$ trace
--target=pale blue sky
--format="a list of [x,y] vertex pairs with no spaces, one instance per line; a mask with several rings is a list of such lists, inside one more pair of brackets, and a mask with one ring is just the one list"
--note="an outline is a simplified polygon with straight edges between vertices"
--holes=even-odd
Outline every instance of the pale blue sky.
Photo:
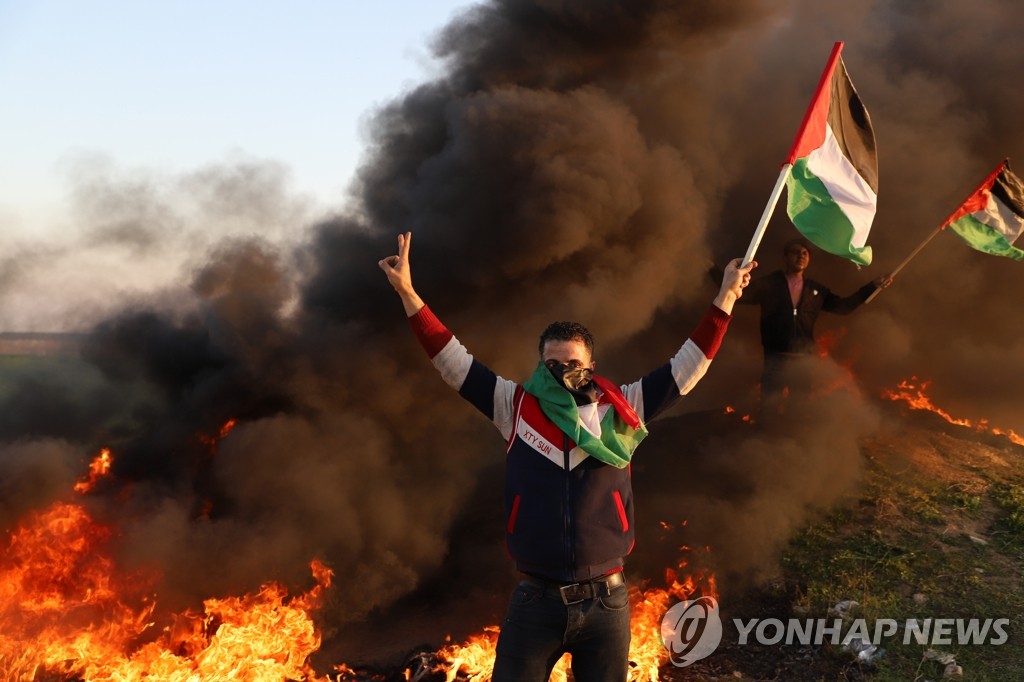
[[429,43],[434,33],[474,0],[374,0],[365,3],[343,0],[0,0],[0,231],[29,234],[45,228],[65,206],[67,183],[62,168],[82,154],[107,156],[122,172],[137,168],[181,173],[235,154],[279,162],[291,170],[294,189],[327,204],[339,202],[361,152],[360,123],[367,112],[427,78],[439,67],[430,60]]

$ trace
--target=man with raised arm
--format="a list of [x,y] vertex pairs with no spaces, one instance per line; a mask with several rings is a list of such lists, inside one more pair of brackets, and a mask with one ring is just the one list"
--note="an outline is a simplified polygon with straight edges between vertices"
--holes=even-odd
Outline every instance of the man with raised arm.
[[506,442],[505,518],[507,547],[521,574],[499,634],[493,682],[546,682],[555,663],[565,653],[570,653],[576,682],[623,682],[627,677],[630,634],[628,593],[622,566],[634,543],[633,499],[629,465],[634,450],[647,433],[645,423],[672,405],[702,378],[722,341],[735,302],[740,298],[756,262],[741,269],[739,258],[727,265],[719,293],[696,328],[672,358],[637,381],[619,386],[594,373],[593,336],[577,322],[555,322],[545,329],[539,339],[539,361],[531,377],[522,385],[497,375],[473,357],[429,309],[413,288],[410,265],[411,232],[398,236],[398,253],[378,262],[402,302],[413,331],[445,381],[494,423]]
[[869,282],[848,296],[839,296],[822,284],[804,275],[810,263],[810,244],[805,238],[795,238],[786,242],[783,248],[783,269],[753,280],[742,303],[760,306],[760,332],[764,355],[764,361],[760,384],[761,398],[760,409],[762,420],[778,415],[784,404],[784,397],[795,381],[800,394],[806,396],[810,389],[795,377],[794,364],[815,352],[815,324],[821,312],[846,315],[861,307],[877,289],[888,287],[892,281],[891,275],[883,275]]

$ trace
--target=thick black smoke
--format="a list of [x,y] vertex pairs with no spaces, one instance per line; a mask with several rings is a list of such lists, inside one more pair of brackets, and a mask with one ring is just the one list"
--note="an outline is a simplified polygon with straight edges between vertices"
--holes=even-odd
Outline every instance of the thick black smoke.
[[[161,566],[172,604],[251,587],[271,577],[301,583],[310,558],[322,557],[342,575],[328,620],[341,627],[415,595],[501,590],[508,581],[497,516],[502,446],[494,430],[442,384],[405,327],[401,306],[375,263],[394,252],[397,232],[413,231],[412,266],[418,291],[472,352],[505,377],[522,380],[534,367],[536,335],[551,319],[580,319],[596,333],[600,371],[624,383],[666,360],[685,339],[715,293],[706,269],[743,253],[833,42],[847,41],[843,59],[874,121],[880,158],[880,205],[871,237],[876,263],[864,270],[815,252],[809,274],[844,294],[892,268],[1007,155],[1024,160],[1023,95],[1014,85],[1024,63],[1015,37],[1024,9],[1000,0],[981,0],[964,9],[885,2],[824,5],[807,1],[718,3],[504,0],[475,5],[441,31],[434,45],[446,71],[374,112],[368,155],[353,187],[350,210],[314,225],[295,251],[264,235],[267,215],[295,215],[271,173],[238,174],[219,186],[236,201],[223,203],[198,176],[191,185],[203,210],[183,224],[234,222],[227,241],[197,240],[187,286],[171,286],[153,302],[133,301],[98,324],[83,349],[82,375],[19,378],[3,395],[4,479],[32,482],[8,502],[5,520],[58,495],[78,458],[105,444],[116,454],[114,479],[90,499],[102,517],[123,526],[122,553],[135,564]],[[848,318],[822,319],[821,331],[836,334],[835,359],[853,365],[859,386],[805,406],[785,432],[752,431],[732,420],[708,437],[709,420],[656,422],[638,458],[637,493],[642,523],[688,521],[694,539],[712,544],[718,570],[731,578],[756,577],[768,569],[782,541],[814,511],[854,490],[860,470],[858,442],[878,424],[871,403],[880,390],[913,373],[931,378],[936,401],[953,412],[1024,431],[1016,401],[1024,363],[1019,321],[1021,264],[972,251],[950,234],[940,234],[875,301]],[[750,407],[761,361],[753,309],[739,308],[721,355],[679,413]],[[126,250],[151,250],[180,209],[125,186],[113,194],[93,190],[89,234]],[[782,242],[796,235],[779,208],[759,253],[763,274],[777,267]],[[642,578],[657,574],[665,549],[639,544],[633,561]],[[21,399],[30,393],[67,401],[56,421],[36,418],[54,403]],[[5,260],[0,282],[26,276],[22,267]],[[250,203],[269,199],[269,213],[246,213]],[[219,442],[215,436],[229,418],[238,424]],[[823,381],[845,374],[826,362]]]

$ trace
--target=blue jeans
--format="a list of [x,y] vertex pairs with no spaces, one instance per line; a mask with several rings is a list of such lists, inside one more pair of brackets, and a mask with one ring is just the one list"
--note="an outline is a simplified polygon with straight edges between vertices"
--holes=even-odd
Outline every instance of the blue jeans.
[[522,580],[512,592],[506,617],[500,632],[492,678],[493,682],[546,682],[554,665],[564,653],[572,654],[571,668],[576,682],[623,682],[627,679],[630,636],[630,615],[628,586],[624,584],[612,588],[611,595],[565,605],[556,589],[547,588]]

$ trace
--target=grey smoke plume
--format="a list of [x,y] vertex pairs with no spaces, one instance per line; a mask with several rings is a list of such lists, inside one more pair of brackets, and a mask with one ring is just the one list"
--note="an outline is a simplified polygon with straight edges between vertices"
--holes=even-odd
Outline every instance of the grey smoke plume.
[[[816,252],[809,273],[843,294],[895,266],[1005,156],[1022,157],[1021,92],[1013,84],[1024,58],[1013,46],[1024,8],[991,0],[960,9],[879,2],[841,6],[816,3],[540,2],[505,0],[476,5],[440,32],[435,47],[446,74],[398,97],[374,114],[369,154],[353,189],[351,212],[318,223],[295,252],[260,234],[276,222],[242,210],[268,193],[266,173],[238,173],[218,186],[237,201],[225,204],[200,174],[179,186],[203,214],[235,205],[230,217],[258,234],[197,241],[192,276],[153,303],[122,305],[97,326],[83,352],[91,371],[56,427],[25,413],[26,383],[3,395],[4,459],[15,458],[23,440],[62,437],[86,453],[102,443],[115,450],[115,478],[89,501],[101,516],[125,527],[122,554],[133,562],[161,564],[171,604],[251,587],[271,577],[302,583],[309,559],[320,556],[342,574],[329,620],[343,626],[421,589],[447,594],[440,574],[461,575],[467,589],[505,585],[507,575],[468,569],[501,556],[500,532],[481,534],[469,518],[481,493],[494,497],[500,487],[501,444],[489,425],[441,383],[408,332],[399,303],[375,263],[393,252],[396,233],[413,230],[412,264],[418,290],[472,352],[505,377],[523,380],[532,368],[537,333],[552,319],[580,319],[596,333],[601,371],[624,383],[668,359],[692,328],[715,293],[705,270],[743,252],[834,39],[846,40],[844,60],[875,124],[880,154],[880,204],[871,239],[877,262],[865,270]],[[844,392],[805,407],[788,433],[728,432],[697,440],[684,422],[656,422],[637,467],[681,461],[707,474],[699,491],[662,488],[637,473],[638,504],[645,523],[682,512],[697,540],[709,539],[722,575],[756,575],[769,568],[780,543],[816,508],[826,507],[856,486],[859,442],[875,428],[872,397],[910,373],[933,378],[936,400],[950,411],[1024,431],[1015,391],[1023,372],[1019,321],[1021,264],[977,253],[943,233],[875,301],[849,318],[823,318],[820,329],[840,337],[832,356],[853,365],[863,396]],[[96,210],[87,221],[90,238],[146,253],[181,219],[180,196],[165,201],[142,186],[86,193]],[[709,375],[678,412],[714,410],[749,399],[761,364],[754,309],[739,308],[725,345]],[[759,252],[763,273],[775,269],[782,242],[796,234],[779,211]],[[67,476],[57,464],[21,474],[46,479],[18,508],[43,502]],[[642,541],[631,560],[642,575],[656,572],[664,551]],[[289,195],[271,192],[270,216],[294,215]],[[214,449],[208,441],[229,418],[239,423]],[[52,395],[70,395],[61,380],[46,384]]]
[[223,239],[257,237],[279,248],[293,244],[312,219],[310,201],[291,190],[288,172],[281,164],[237,155],[189,172],[175,174],[149,169],[123,169],[102,155],[78,155],[64,165],[69,185],[69,210],[74,222],[31,242],[0,232],[0,281],[5,295],[0,298],[0,316],[5,331],[79,331],[123,310],[126,305],[154,305],[177,312],[193,302],[186,294],[191,271],[205,266],[211,249]]

